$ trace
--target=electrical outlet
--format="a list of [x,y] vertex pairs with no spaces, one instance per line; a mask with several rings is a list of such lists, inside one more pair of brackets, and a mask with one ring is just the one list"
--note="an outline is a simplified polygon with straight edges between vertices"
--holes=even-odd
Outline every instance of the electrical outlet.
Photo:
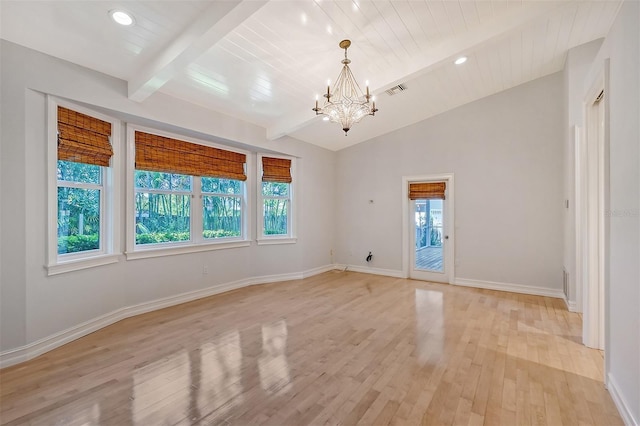
[[208,273],[208,267],[207,265],[203,265],[202,273],[203,275],[207,275]]

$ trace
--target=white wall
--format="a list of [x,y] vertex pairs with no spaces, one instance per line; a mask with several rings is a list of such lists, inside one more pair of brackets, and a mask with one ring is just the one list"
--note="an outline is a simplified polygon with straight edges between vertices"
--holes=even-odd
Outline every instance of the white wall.
[[[26,244],[24,236],[26,225],[24,213],[25,205],[25,187],[23,181],[14,181],[4,172],[12,168],[25,168],[25,152],[23,143],[11,143],[11,141],[24,141],[24,113],[25,106],[24,89],[5,83],[5,77],[9,74],[5,69],[5,60],[2,56],[2,72],[1,99],[0,103],[2,124],[1,129],[0,162],[2,210],[1,219],[2,238],[0,242],[1,249],[0,286],[0,349],[18,347],[25,344],[26,332],[26,320],[25,316],[26,296],[25,278]],[[11,224],[5,224],[6,218],[11,218]]]
[[[2,41],[2,126],[1,165],[2,201],[1,317],[0,352],[18,348],[121,308],[183,293],[258,276],[297,273],[329,265],[334,219],[334,177],[335,153],[289,138],[267,142],[263,128],[159,94],[140,104],[127,100],[126,82]],[[299,157],[298,168],[299,222],[297,244],[255,246],[156,258],[127,261],[124,256],[115,264],[47,277],[45,269],[46,203],[46,167],[45,97],[44,92],[124,114],[147,125],[154,120],[177,132],[194,133],[218,141],[227,141],[255,151],[271,150]],[[247,182],[255,195],[256,182],[254,177]],[[254,208],[251,221],[254,239],[256,216]],[[126,204],[123,178],[121,206]],[[203,275],[203,265],[208,265],[208,275]],[[255,152],[252,157],[255,166]]]
[[373,267],[401,271],[402,199],[401,176],[446,173],[455,173],[456,277],[561,290],[562,280],[563,227],[562,216],[563,180],[563,73],[557,73],[486,98],[338,152],[337,177],[341,189],[337,192],[338,225],[337,240],[337,262],[345,264],[363,266],[368,252],[373,251]]
[[623,405],[622,411],[628,422],[640,425],[640,212],[640,28],[640,3],[633,1],[625,1],[594,63],[587,80],[588,84],[594,81],[598,73],[604,69],[606,58],[610,59],[609,86],[604,98],[609,101],[610,124],[610,166],[609,257],[609,273],[607,287],[607,306],[608,316],[606,366],[611,394]]
[[568,302],[579,311],[582,312],[582,302],[581,293],[576,287],[575,242],[576,238],[575,231],[575,166],[574,157],[575,143],[574,127],[576,126],[584,130],[584,122],[583,118],[584,112],[584,98],[588,89],[585,79],[602,44],[603,38],[572,49],[568,52],[563,73],[564,77],[565,99],[565,114],[566,118],[564,130],[565,134],[564,153],[564,199],[569,201],[569,207],[564,209],[563,221],[564,225],[564,245],[563,264],[569,275],[569,281]]

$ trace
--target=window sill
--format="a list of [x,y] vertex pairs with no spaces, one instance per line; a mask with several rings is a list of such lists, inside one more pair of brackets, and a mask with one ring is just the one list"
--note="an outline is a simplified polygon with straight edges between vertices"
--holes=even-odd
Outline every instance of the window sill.
[[293,244],[297,243],[297,238],[295,237],[280,237],[278,238],[270,238],[258,239],[257,242],[258,245],[268,245],[289,244]]
[[251,245],[251,241],[234,241],[234,242],[202,244],[173,247],[163,247],[145,248],[130,252],[125,253],[127,260],[133,260],[167,256],[185,254],[191,253],[234,248],[247,247]]
[[56,275],[79,270],[115,263],[119,262],[119,254],[108,254],[106,255],[100,255],[92,257],[82,258],[45,266],[48,276]]

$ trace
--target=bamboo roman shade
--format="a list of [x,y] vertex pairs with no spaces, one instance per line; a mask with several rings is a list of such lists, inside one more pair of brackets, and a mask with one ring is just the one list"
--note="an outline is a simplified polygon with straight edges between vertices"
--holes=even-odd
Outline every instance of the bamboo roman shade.
[[262,180],[264,182],[271,182],[290,183],[292,182],[291,169],[291,160],[287,159],[267,157],[262,157],[262,167],[263,171]]
[[246,154],[233,152],[142,132],[135,131],[135,169],[153,171],[239,180],[243,181],[247,179],[244,166],[246,159]]
[[59,160],[69,161],[104,166],[109,166],[111,156],[113,155],[113,150],[110,142],[111,130],[111,123],[59,106],[58,107],[58,145],[57,152]]
[[411,200],[426,199],[445,199],[446,182],[422,182],[418,183],[416,182],[414,183],[409,183],[409,197]]

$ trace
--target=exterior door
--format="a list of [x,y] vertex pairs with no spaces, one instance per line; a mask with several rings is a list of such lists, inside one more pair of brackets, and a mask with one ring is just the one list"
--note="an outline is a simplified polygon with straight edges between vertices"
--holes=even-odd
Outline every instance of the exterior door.
[[[446,189],[439,193],[431,194],[427,193],[411,195],[412,187],[415,183],[410,183],[409,187],[410,199],[409,211],[410,217],[408,221],[409,227],[409,251],[410,255],[409,264],[409,278],[445,283],[449,283],[452,269],[451,250],[449,250],[450,239],[449,230],[448,198]],[[442,184],[445,189],[447,181],[441,182],[428,182],[416,184]]]

